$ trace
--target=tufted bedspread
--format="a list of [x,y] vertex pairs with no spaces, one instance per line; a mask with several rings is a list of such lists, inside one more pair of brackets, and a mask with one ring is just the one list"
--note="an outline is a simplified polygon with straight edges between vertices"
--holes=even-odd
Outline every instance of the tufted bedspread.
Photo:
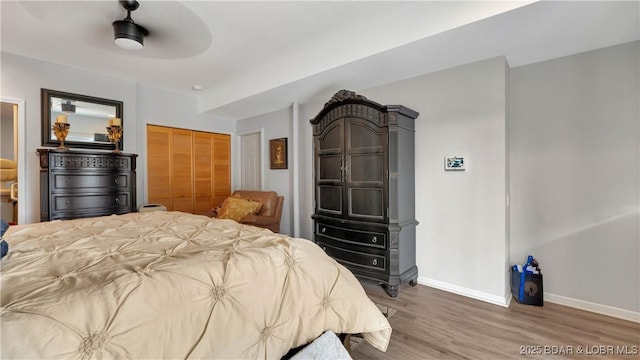
[[391,334],[389,323],[366,295],[355,277],[310,241],[292,238],[235,222],[176,212],[150,212],[14,226],[4,235],[11,249],[1,263],[1,343],[0,358],[74,359],[95,358],[169,359],[190,358],[254,359],[279,358],[291,348],[310,342],[328,329],[336,333],[363,333],[364,338],[376,348],[385,351]]

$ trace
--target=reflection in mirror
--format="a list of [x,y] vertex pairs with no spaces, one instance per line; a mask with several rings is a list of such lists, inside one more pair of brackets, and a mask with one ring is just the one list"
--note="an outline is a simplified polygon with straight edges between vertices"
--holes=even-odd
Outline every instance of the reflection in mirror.
[[114,145],[110,141],[107,135],[107,128],[110,119],[117,118],[122,119],[122,102],[118,101],[56,91],[42,88],[42,114],[43,118],[42,125],[42,146],[56,146],[60,143],[51,128],[55,122],[66,122],[70,124],[69,131],[64,143],[67,147],[85,148],[114,149]]

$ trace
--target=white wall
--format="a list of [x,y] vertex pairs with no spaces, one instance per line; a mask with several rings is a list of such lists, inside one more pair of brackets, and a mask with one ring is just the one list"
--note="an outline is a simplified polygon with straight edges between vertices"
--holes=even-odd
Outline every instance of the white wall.
[[[291,129],[292,127],[292,108],[288,108],[246,119],[240,120],[236,122],[236,133],[243,133],[255,130],[257,131],[262,130],[264,141],[262,145],[263,162],[262,164],[264,177],[263,182],[263,190],[267,191],[275,191],[280,195],[284,196],[284,204],[280,227],[280,232],[284,234],[293,235],[293,227],[292,223],[293,217],[293,184],[292,177],[294,172],[292,159],[293,155],[293,142]],[[288,138],[288,169],[270,169],[269,146],[269,139]],[[239,160],[235,160],[233,165],[236,172]],[[233,151],[237,153],[237,146],[234,145]],[[238,188],[236,183],[233,188]]]
[[511,261],[520,263],[528,253],[538,258],[543,269],[546,298],[574,305],[590,306],[587,302],[634,312],[636,320],[640,319],[640,89],[640,42],[634,42],[512,69],[511,76],[510,152],[511,156]]

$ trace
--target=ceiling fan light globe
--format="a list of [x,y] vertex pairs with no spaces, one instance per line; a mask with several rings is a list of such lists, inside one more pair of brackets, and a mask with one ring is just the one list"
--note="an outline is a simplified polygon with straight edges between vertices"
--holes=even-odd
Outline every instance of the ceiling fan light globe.
[[144,40],[144,36],[148,33],[146,29],[130,21],[122,20],[113,22],[115,44],[120,47],[127,50],[139,50],[143,48]]
[[115,38],[114,43],[118,46],[123,49],[128,50],[139,50],[143,49],[143,44],[135,40],[123,37],[119,38]]

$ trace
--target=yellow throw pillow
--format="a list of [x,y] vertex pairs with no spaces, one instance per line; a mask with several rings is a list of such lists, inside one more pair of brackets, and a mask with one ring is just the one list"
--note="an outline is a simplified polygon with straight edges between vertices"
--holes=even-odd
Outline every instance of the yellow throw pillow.
[[223,203],[221,208],[217,214],[217,218],[222,219],[230,219],[238,222],[246,216],[250,215],[254,215],[258,213],[262,207],[262,203],[257,201],[246,200],[241,198],[229,197]]

